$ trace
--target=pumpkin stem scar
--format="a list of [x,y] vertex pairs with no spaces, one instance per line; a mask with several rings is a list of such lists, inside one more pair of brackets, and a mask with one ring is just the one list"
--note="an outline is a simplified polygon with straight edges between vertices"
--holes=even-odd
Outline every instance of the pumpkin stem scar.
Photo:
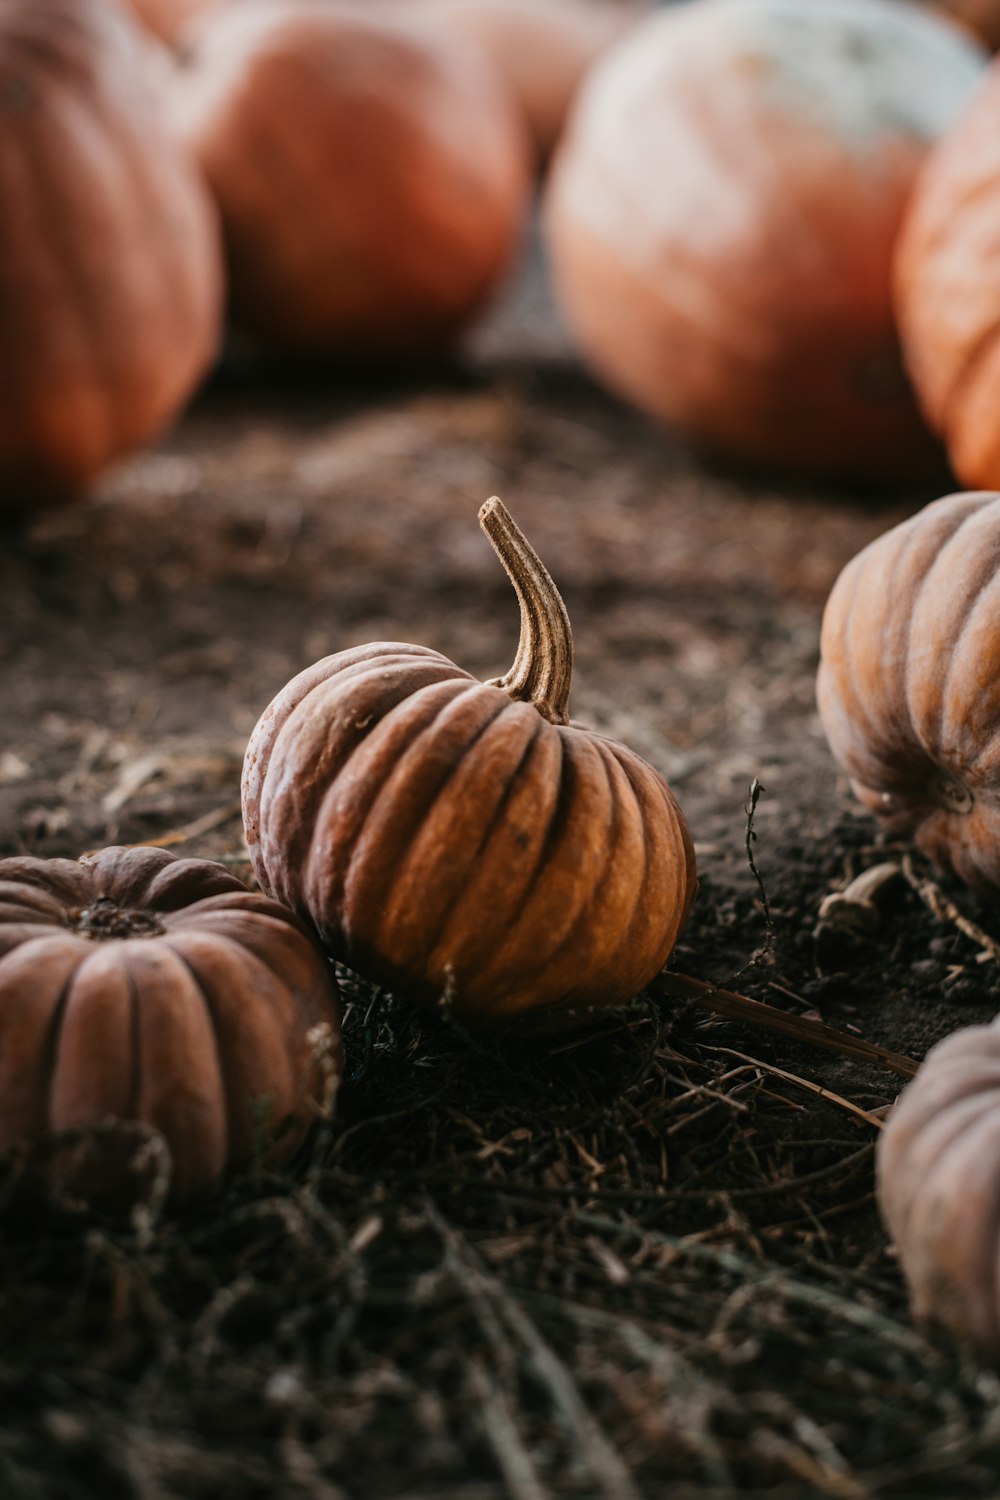
[[513,665],[503,677],[491,680],[487,685],[499,687],[515,700],[530,703],[548,722],[567,725],[573,665],[572,631],[567,610],[554,581],[498,497],[490,497],[479,511],[479,522],[512,583],[520,608],[520,639]]
[[85,908],[74,907],[67,911],[66,925],[76,933],[93,941],[108,941],[161,935],[166,929],[153,913],[119,906],[112,898],[100,897]]

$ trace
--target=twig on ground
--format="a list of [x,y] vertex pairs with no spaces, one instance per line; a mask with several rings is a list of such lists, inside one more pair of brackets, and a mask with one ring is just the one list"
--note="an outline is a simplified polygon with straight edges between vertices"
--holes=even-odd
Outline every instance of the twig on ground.
[[1000,963],[1000,944],[971,919],[965,916],[943,891],[938,884],[929,877],[917,873],[909,856],[904,856],[901,867],[904,878],[938,920],[943,923],[953,925],[981,949],[980,961],[991,961]]
[[821,1048],[887,1069],[908,1078],[915,1076],[919,1065],[915,1060],[806,1017],[793,1015],[768,1004],[689,976],[672,972],[663,972],[650,987],[651,991],[676,1000],[691,1000],[720,1015],[778,1032],[796,1041]]

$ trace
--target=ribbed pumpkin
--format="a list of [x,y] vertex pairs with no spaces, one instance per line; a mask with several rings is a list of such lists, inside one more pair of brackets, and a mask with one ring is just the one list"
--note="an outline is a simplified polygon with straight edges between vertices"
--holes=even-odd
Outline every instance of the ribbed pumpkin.
[[636,20],[637,6],[609,3],[605,0],[424,0],[425,5],[451,26],[481,47],[510,87],[526,121],[539,163],[548,159],[560,135],[577,88],[593,63]]
[[413,7],[362,5],[326,0],[259,0],[213,10],[187,34],[175,99],[178,130],[200,163],[220,206],[231,274],[234,312],[246,327],[281,346],[366,359],[420,356],[448,344],[483,304],[510,262],[521,229],[528,184],[527,143],[514,103],[482,54]]
[[669,789],[656,771],[623,747],[567,720],[573,648],[566,611],[549,575],[499,502],[492,499],[481,511],[481,522],[514,584],[523,619],[515,665],[505,677],[483,684],[437,652],[414,645],[380,642],[327,657],[292,680],[263,714],[248,745],[243,778],[244,823],[254,866],[263,887],[312,922],[330,951],[363,974],[423,1001],[448,1003],[469,1022],[483,1026],[554,1007],[582,1009],[625,1001],[657,974],[673,948],[694,893],[695,865],[688,829]]
[[898,246],[895,266],[898,313],[908,367],[930,423],[943,435],[956,474],[969,486],[1000,486],[1000,426],[995,418],[1000,397],[1000,63],[994,61],[972,106],[931,156],[917,181]]
[[1000,1350],[1000,1054],[1000,1024],[962,1028],[931,1049],[913,1082],[905,1089],[880,1135],[877,1158],[878,1201],[886,1224],[894,1240],[909,1287],[914,1312],[987,1350]]
[[[328,1108],[339,1072],[340,1038],[336,989],[327,962],[296,917],[261,894],[252,894],[221,865],[146,848],[109,848],[79,861],[17,857],[0,861],[0,1152],[46,1134],[116,1122],[139,1122],[162,1133],[172,1156],[171,1198],[177,1204],[214,1185],[226,1170],[262,1153],[274,1164],[292,1155],[316,1117]],[[63,1161],[72,1186],[103,1205],[125,1203],[138,1186],[130,1151],[112,1136],[93,1135]]]
[[828,600],[823,621],[818,689],[820,715],[832,751],[849,776],[856,796],[896,834],[910,836],[929,857],[970,883],[1000,887],[1000,568],[1000,494],[984,492],[952,495],[938,501],[872,542],[841,573]]
[[957,115],[980,77],[984,55],[955,26],[917,8],[881,0],[700,0],[642,22],[588,76],[550,175],[546,219],[558,294],[584,355],[613,389],[706,447],[754,464],[857,478],[888,477],[929,464],[935,454],[903,372],[891,300],[891,254],[907,195],[928,148]]
[[112,460],[142,444],[166,425],[189,395],[216,351],[221,318],[221,260],[214,212],[194,167],[173,141],[158,102],[162,62],[131,19],[110,0],[0,0],[0,503],[21,507],[71,494]]

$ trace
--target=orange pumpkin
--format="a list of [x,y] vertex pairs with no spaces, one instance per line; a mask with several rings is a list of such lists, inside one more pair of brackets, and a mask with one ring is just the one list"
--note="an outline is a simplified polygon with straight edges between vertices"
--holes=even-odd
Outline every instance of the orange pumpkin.
[[1000,494],[988,493],[955,494],[938,501],[868,545],[841,573],[827,603],[823,621],[818,696],[821,719],[833,753],[849,775],[854,792],[893,834],[911,837],[928,856],[969,883],[1000,887],[1000,577],[995,564],[1000,547]]
[[896,289],[899,319],[908,366],[929,421],[944,437],[955,472],[968,486],[1000,486],[1000,432],[995,415],[1000,396],[1000,63],[994,61],[971,108],[930,157],[917,182],[896,253]]
[[657,974],[674,946],[695,890],[695,861],[685,822],[668,787],[654,770],[628,750],[567,720],[573,646],[565,609],[552,581],[498,500],[484,506],[480,521],[515,585],[522,611],[521,642],[510,673],[482,684],[434,650],[384,641],[327,657],[292,680],[263,714],[248,745],[243,778],[244,823],[254,867],[263,887],[311,921],[329,950],[361,973],[428,1003],[447,1003],[469,1022],[481,1026],[556,1008],[583,1009],[627,1000]]
[[179,72],[176,105],[180,132],[201,164],[221,208],[231,273],[234,309],[244,324],[280,345],[363,357],[421,355],[447,344],[482,305],[509,264],[520,230],[527,188],[526,142],[511,99],[481,54],[409,8],[366,8],[330,0],[260,0],[211,12],[187,37],[186,63]]
[[171,1197],[176,1204],[214,1186],[225,1171],[263,1153],[273,1164],[289,1158],[330,1102],[339,1072],[340,1042],[336,990],[327,963],[297,919],[270,899],[249,892],[222,866],[149,848],[110,848],[77,861],[20,857],[0,860],[0,1152],[54,1131],[82,1130],[83,1140],[64,1167],[74,1187],[103,1205],[126,1203],[140,1184],[142,1165],[116,1136],[87,1131],[110,1121],[137,1122],[162,1133],[172,1158]]
[[559,137],[578,86],[595,60],[635,22],[637,11],[633,5],[611,5],[605,0],[427,0],[428,8],[483,49],[509,85],[527,123],[539,163],[547,161]]
[[874,0],[704,0],[642,22],[589,76],[552,169],[546,217],[558,293],[585,356],[613,389],[705,446],[752,463],[852,477],[889,476],[927,463],[934,453],[903,374],[891,302],[890,253],[919,162],[968,99],[982,71],[983,55],[958,29],[915,7]]
[[963,1027],[930,1050],[917,1075],[900,1096],[880,1137],[877,1158],[877,1191],[881,1212],[895,1243],[909,1288],[914,1313],[987,1350],[1000,1350],[1000,1285],[996,1271],[1000,1254],[1000,1025]]
[[158,58],[128,16],[106,0],[2,0],[0,18],[0,502],[22,508],[38,500],[66,498],[115,458],[148,441],[174,417],[215,355],[221,325],[221,267],[215,215],[194,167],[172,140],[158,104]]

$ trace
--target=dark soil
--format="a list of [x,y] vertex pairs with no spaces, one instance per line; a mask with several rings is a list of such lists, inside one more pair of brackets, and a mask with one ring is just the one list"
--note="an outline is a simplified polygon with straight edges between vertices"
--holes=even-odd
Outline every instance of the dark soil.
[[[13,1162],[0,1181],[0,1495],[26,1500],[309,1496],[321,1500],[475,1500],[651,1496],[995,1496],[1000,1490],[1000,1385],[992,1368],[910,1324],[905,1293],[873,1205],[872,1156],[879,1115],[900,1087],[898,1076],[651,993],[578,1036],[498,1048],[344,975],[348,1072],[335,1119],[288,1174],[246,1173],[215,1200],[173,1219],[141,1203],[128,1224],[107,1223],[35,1188]],[[0,727],[0,851],[71,855],[108,843],[152,840],[228,862],[248,877],[238,812],[239,763],[253,721],[287,677],[321,654],[374,638],[422,641],[487,677],[509,666],[518,634],[514,595],[475,524],[478,505],[494,491],[504,498],[561,585],[575,626],[578,662],[573,713],[630,743],[670,777],[697,838],[702,888],[672,966],[918,1058],[937,1037],[994,1014],[995,968],[954,924],[938,920],[903,878],[886,892],[881,931],[859,943],[815,936],[821,898],[887,853],[836,773],[819,731],[812,698],[820,608],[838,569],[861,545],[933,495],[931,487],[889,499],[828,493],[715,470],[594,388],[573,362],[536,274],[523,279],[459,365],[390,388],[262,366],[234,356],[176,433],[112,477],[90,503],[38,518],[0,542],[4,714]],[[763,783],[751,843],[770,914],[747,859],[747,793],[753,777]],[[948,891],[989,932],[999,926],[988,904]]]

